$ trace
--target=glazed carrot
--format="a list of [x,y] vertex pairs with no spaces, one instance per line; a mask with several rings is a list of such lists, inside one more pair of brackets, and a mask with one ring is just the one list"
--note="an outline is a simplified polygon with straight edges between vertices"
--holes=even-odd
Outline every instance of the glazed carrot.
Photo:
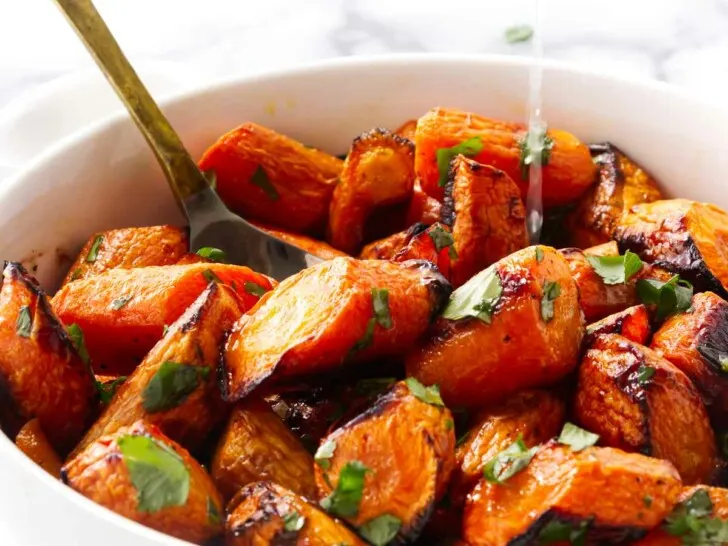
[[[454,466],[454,431],[451,413],[443,404],[436,389],[409,379],[398,383],[387,393],[381,396],[369,410],[336,430],[324,439],[316,455],[316,481],[322,506],[331,513],[340,516],[359,529],[377,518],[390,517],[395,521],[398,529],[396,540],[402,542],[414,540],[420,533],[436,501],[444,494],[447,482]],[[351,480],[358,480],[359,503],[344,503],[341,484],[351,484]]]
[[293,492],[273,482],[257,482],[244,487],[228,506],[229,516],[226,523],[226,546],[252,546],[268,544],[275,544],[277,540],[283,540],[292,546],[329,546],[334,545],[365,546],[365,542],[338,520],[331,517],[309,501]]
[[0,381],[2,385],[0,399],[0,421],[6,434],[12,439],[28,419],[36,417],[54,447],[63,455],[74,445],[83,432],[96,406],[97,400],[93,377],[74,348],[63,325],[55,315],[46,296],[38,284],[19,263],[6,263],[0,282]]
[[194,253],[187,253],[182,256],[174,265],[185,265],[203,263],[213,263],[213,261],[198,254]]
[[677,314],[667,319],[655,334],[650,347],[686,374],[700,392],[703,401],[715,424],[721,426],[728,424],[728,378],[725,374],[725,358],[728,353],[728,303],[711,291],[693,295],[690,312]]
[[417,119],[412,119],[405,122],[399,127],[394,131],[394,133],[404,138],[406,138],[412,141],[414,140],[417,123]]
[[[416,154],[415,163],[416,173],[426,193],[440,200],[444,195],[442,182],[437,160],[438,150],[451,148],[476,137],[480,139],[477,153],[470,156],[479,163],[491,166],[506,172],[519,186],[524,200],[528,184],[522,175],[521,161],[523,148],[522,144],[527,128],[522,124],[495,121],[469,112],[445,108],[434,108],[418,120],[415,138]],[[587,147],[572,135],[564,131],[550,129],[545,136],[553,143],[548,154],[548,161],[543,170],[543,200],[545,208],[569,203],[581,195],[594,182],[596,170]]]
[[347,256],[347,254],[336,249],[325,242],[297,233],[287,231],[254,221],[252,224],[262,230],[271,235],[296,246],[324,260],[327,260],[342,256]]
[[569,543],[594,544],[598,543],[615,544],[640,536],[660,523],[673,507],[680,492],[680,477],[670,463],[636,454],[628,454],[616,449],[589,447],[575,453],[570,446],[548,445],[537,452],[526,469],[509,478],[504,485],[481,480],[467,501],[463,530],[464,539],[470,546],[502,546],[517,544]]
[[364,239],[364,230],[367,219],[374,210],[380,207],[404,202],[411,196],[414,180],[414,150],[411,142],[383,129],[375,129],[356,138],[346,159],[331,202],[327,235],[327,240],[336,248],[349,254],[357,254]]
[[220,346],[225,333],[242,314],[242,308],[237,297],[230,287],[212,282],[193,303],[173,324],[116,392],[110,403],[74,451],[79,452],[102,436],[110,434],[141,419],[160,428],[165,434],[188,449],[195,451],[207,437],[212,429],[225,418],[226,411],[219,393],[216,374]]
[[188,250],[187,230],[167,225],[158,226],[123,228],[93,234],[83,247],[64,280],[63,285],[75,280],[84,279],[114,268],[127,269],[142,267],[169,265],[176,263]]
[[445,187],[445,195],[441,215],[442,222],[450,227],[455,241],[455,258],[452,264],[451,280],[454,287],[460,286],[475,274],[502,258],[529,245],[525,224],[526,212],[517,187],[507,174],[497,169],[481,164],[459,155],[451,162],[449,178]]
[[705,408],[696,389],[684,373],[649,349],[615,333],[598,336],[587,352],[580,366],[574,416],[581,425],[600,436],[600,442],[604,445],[647,454],[669,461],[673,464],[686,484],[705,483],[716,470],[717,452],[714,437]]
[[103,373],[116,372],[127,376],[162,336],[165,325],[171,325],[188,308],[210,283],[219,281],[233,288],[243,310],[249,309],[258,300],[260,295],[273,287],[271,280],[245,267],[214,263],[206,264],[196,264],[153,267],[125,270],[112,270],[91,278],[71,283],[60,290],[53,299],[53,307],[65,324],[77,323],[83,330],[87,347],[95,369]]
[[226,204],[234,211],[246,218],[254,219],[295,231],[320,234],[325,226],[330,200],[342,166],[342,161],[326,153],[306,146],[288,137],[249,121],[224,135],[206,151],[199,163],[201,169],[215,172],[217,192]]
[[42,468],[57,479],[60,479],[62,463],[58,455],[50,444],[45,434],[41,428],[39,420],[35,418],[26,423],[20,430],[15,439],[16,446],[32,460]]
[[406,230],[395,233],[385,238],[375,241],[364,246],[358,258],[370,260],[376,259],[381,260],[390,260],[404,247],[411,238],[427,229],[427,225],[420,223],[416,223]]
[[637,204],[653,202],[662,198],[655,180],[633,160],[611,143],[589,145],[589,149],[598,170],[597,181],[579,200],[577,208],[569,215],[568,222],[571,244],[581,249],[607,242],[612,239],[612,232],[621,215]]
[[441,317],[437,320],[426,339],[408,355],[406,362],[407,372],[426,384],[439,384],[445,401],[459,405],[479,406],[500,400],[522,389],[543,386],[555,383],[575,368],[584,331],[583,318],[578,306],[578,292],[564,257],[551,247],[538,246],[523,249],[501,260],[472,279],[453,293]]
[[315,498],[316,489],[314,479],[312,457],[266,402],[250,396],[236,406],[214,453],[211,468],[211,474],[218,488],[228,501],[244,486],[258,481],[270,480],[299,494],[308,498]]
[[637,305],[626,309],[623,311],[610,315],[586,327],[585,345],[589,345],[594,341],[596,337],[602,334],[619,334],[634,342],[642,345],[646,344],[651,334],[650,319],[648,312],[644,305]]
[[129,519],[178,538],[199,544],[221,533],[223,508],[222,499],[205,471],[186,450],[165,436],[157,427],[139,420],[131,426],[121,428],[113,434],[99,438],[67,463],[62,470],[62,479],[66,484],[93,501]]
[[408,206],[406,217],[406,224],[411,225],[418,223],[423,223],[429,225],[440,220],[441,204],[438,200],[430,196],[423,190],[419,179],[415,179],[413,190]]
[[285,280],[237,322],[228,339],[222,360],[223,388],[225,399],[234,401],[244,397],[271,376],[277,379],[335,370],[345,364],[364,362],[380,357],[403,355],[425,331],[432,316],[440,310],[452,288],[444,278],[429,262],[412,261],[399,263],[371,260],[363,261],[350,258],[336,258],[307,269]]
[[460,504],[482,476],[484,466],[497,455],[521,438],[526,446],[530,448],[557,436],[564,423],[565,408],[563,403],[553,394],[547,391],[531,390],[518,393],[505,402],[480,410],[474,420],[474,424],[455,451],[456,466],[452,479],[450,491],[451,498],[455,503]]

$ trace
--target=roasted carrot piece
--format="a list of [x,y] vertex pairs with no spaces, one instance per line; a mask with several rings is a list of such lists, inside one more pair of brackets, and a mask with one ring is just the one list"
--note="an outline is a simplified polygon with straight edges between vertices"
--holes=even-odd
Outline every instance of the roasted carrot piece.
[[450,227],[455,241],[455,258],[451,266],[451,280],[454,287],[460,286],[475,274],[502,258],[528,245],[525,223],[525,209],[517,187],[507,174],[490,166],[483,165],[459,155],[452,160],[441,215],[442,222]]
[[186,450],[165,436],[156,426],[139,421],[131,426],[118,429],[115,433],[100,438],[66,463],[62,471],[62,479],[66,484],[93,501],[129,519],[181,539],[200,544],[222,532],[223,501],[206,472]]
[[[359,528],[381,517],[392,517],[398,528],[396,539],[399,543],[414,540],[420,533],[436,501],[444,494],[447,483],[454,466],[454,447],[455,441],[452,414],[443,404],[435,387],[426,387],[412,379],[397,383],[388,393],[381,396],[369,410],[340,427],[325,438],[316,455],[316,481],[324,508]],[[358,481],[359,502],[349,504],[342,497],[342,490],[351,486],[352,480]]]
[[364,229],[367,219],[376,208],[404,202],[411,196],[414,180],[414,149],[410,141],[382,129],[375,129],[356,138],[346,159],[331,202],[327,235],[327,240],[336,248],[349,254],[357,254],[364,239]]
[[[420,179],[425,193],[442,200],[444,184],[438,166],[438,150],[451,148],[476,137],[480,139],[482,149],[472,156],[475,161],[504,171],[519,185],[523,199],[529,183],[523,177],[521,164],[527,127],[519,123],[509,123],[492,120],[473,113],[447,108],[434,108],[418,120],[415,137],[416,154],[415,159],[416,176]],[[549,141],[553,143],[548,154],[547,162],[543,169],[543,200],[545,208],[565,204],[579,197],[594,182],[596,170],[588,148],[575,137],[567,132],[551,129],[546,134],[548,147]]]
[[294,546],[330,546],[334,545],[365,546],[365,542],[338,520],[328,515],[306,499],[276,483],[264,481],[245,486],[228,506],[229,516],[226,523],[226,546],[247,546],[270,545],[281,543]]
[[705,408],[696,389],[685,374],[651,350],[616,334],[598,336],[587,352],[580,366],[575,406],[575,417],[585,428],[599,435],[603,445],[651,455],[672,462],[686,484],[700,483],[710,479],[716,468],[717,454],[713,431],[710,426]]
[[46,295],[33,277],[18,263],[6,262],[0,282],[0,421],[7,435],[13,439],[25,422],[35,416],[54,447],[63,455],[74,445],[87,425],[97,401],[93,377],[72,345],[65,329],[54,313]]
[[723,298],[728,296],[728,214],[717,206],[683,199],[672,199],[637,205],[620,217],[613,234],[621,249],[628,249],[640,255],[642,259],[672,272],[693,283],[697,291],[713,291]]
[[586,330],[585,344],[588,346],[594,341],[597,336],[604,334],[619,334],[636,343],[642,345],[646,345],[651,333],[650,322],[650,318],[645,306],[640,304],[608,316],[588,326]]
[[634,161],[611,143],[589,145],[590,151],[598,170],[597,181],[579,200],[577,207],[569,216],[568,225],[572,244],[577,247],[584,248],[607,242],[612,239],[612,232],[621,215],[637,204],[653,202],[662,198],[656,181]]
[[584,331],[583,317],[578,305],[578,292],[565,258],[551,247],[538,246],[523,249],[501,260],[477,275],[453,293],[441,317],[437,319],[426,339],[408,355],[406,362],[407,372],[426,384],[439,384],[445,401],[456,405],[478,406],[497,401],[520,390],[553,384],[575,368]]
[[728,303],[712,292],[705,292],[692,296],[692,312],[677,314],[667,319],[655,334],[650,347],[686,374],[700,392],[703,401],[715,424],[721,426],[728,424],[728,377],[725,372],[725,359],[728,354]]
[[386,261],[337,258],[309,268],[283,281],[276,290],[267,295],[235,325],[227,341],[222,361],[223,393],[227,401],[235,401],[245,396],[271,376],[279,379],[333,370],[342,366],[385,356],[395,356],[404,354],[425,331],[433,315],[439,312],[451,290],[449,283],[430,263],[415,261],[396,263]]
[[531,390],[518,393],[505,402],[480,410],[475,417],[474,424],[455,451],[456,467],[452,478],[450,491],[453,502],[460,504],[482,476],[484,466],[499,453],[506,449],[521,437],[526,446],[530,448],[557,436],[564,423],[565,408],[563,403],[553,394],[547,391]]
[[417,119],[412,119],[405,122],[393,132],[402,137],[413,141],[414,139],[417,123]]
[[254,225],[265,232],[284,241],[294,245],[319,258],[327,260],[342,256],[347,256],[347,254],[336,249],[325,242],[301,234],[283,230],[258,222],[250,222]]
[[77,323],[84,332],[87,349],[93,361],[94,369],[102,373],[129,374],[162,336],[165,325],[169,325],[179,318],[211,282],[221,282],[231,287],[236,295],[243,310],[251,308],[261,294],[274,286],[270,279],[245,267],[213,263],[153,267],[125,270],[111,270],[100,275],[66,285],[52,298],[53,306],[60,319],[66,324]]
[[421,233],[427,229],[427,225],[422,223],[416,223],[406,230],[395,233],[385,238],[375,241],[364,246],[358,258],[370,260],[376,259],[381,260],[391,260],[401,249],[405,247],[411,238]]
[[32,460],[51,475],[59,480],[61,473],[62,462],[58,455],[50,444],[45,434],[41,428],[39,420],[35,418],[26,423],[18,433],[15,439],[16,446]]
[[198,254],[194,253],[185,253],[174,265],[184,265],[204,263],[213,263],[213,261]]
[[249,121],[224,135],[206,151],[199,163],[200,169],[215,172],[217,192],[230,209],[245,217],[270,223],[287,229],[309,233],[321,233],[325,226],[331,197],[343,164],[341,160],[317,149],[308,148],[299,142]]
[[89,238],[71,267],[63,283],[64,285],[72,281],[86,278],[114,268],[127,269],[142,267],[169,265],[174,264],[187,253],[189,244],[186,230],[174,226],[163,225],[159,226],[122,228],[96,233]]
[[674,506],[681,489],[680,477],[670,463],[637,454],[629,454],[616,449],[591,447],[575,452],[569,447],[549,444],[537,452],[526,469],[509,478],[505,485],[481,480],[467,501],[464,520],[464,538],[470,546],[502,546],[518,544],[570,543],[595,544],[621,544],[626,540],[638,538],[661,522]]
[[141,419],[157,426],[168,436],[188,449],[195,452],[213,428],[225,418],[225,412],[217,384],[216,369],[224,334],[243,313],[238,298],[230,287],[212,282],[185,312],[174,322],[141,363],[121,386],[107,407],[76,448],[77,453],[101,437],[112,434],[122,427],[130,425]]
[[422,223],[429,225],[440,220],[441,210],[441,202],[429,195],[423,190],[419,179],[415,179],[413,190],[408,206],[406,217],[406,224],[411,225],[417,223]]
[[215,451],[211,467],[211,474],[218,488],[226,499],[230,499],[244,486],[253,482],[269,480],[288,488],[296,493],[309,498],[314,498],[316,490],[313,469],[313,458],[267,403],[254,397],[249,397],[236,406]]
[[701,485],[684,488],[673,511],[659,528],[653,530],[641,540],[634,543],[634,546],[681,546],[685,544],[725,544],[725,523],[721,526],[712,526],[716,519],[721,522],[728,522],[728,490],[722,488],[710,487]]

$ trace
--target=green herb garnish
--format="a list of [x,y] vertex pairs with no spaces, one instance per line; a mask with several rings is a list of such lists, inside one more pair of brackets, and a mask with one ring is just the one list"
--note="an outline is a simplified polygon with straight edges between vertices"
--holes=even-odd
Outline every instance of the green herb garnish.
[[94,263],[97,259],[100,248],[103,241],[103,235],[97,235],[94,240],[85,259],[85,262],[90,263]]
[[609,285],[624,284],[637,273],[642,269],[643,263],[637,254],[633,253],[628,250],[623,256],[586,256],[587,261],[591,264],[596,273],[602,278],[604,283]]
[[541,303],[541,316],[544,322],[548,322],[554,318],[554,301],[560,296],[560,286],[558,282],[546,281],[543,286],[543,293]]
[[276,189],[269,179],[267,174],[261,165],[259,165],[251,178],[251,183],[263,190],[269,200],[274,201],[280,197]]
[[520,157],[519,164],[521,172],[521,176],[523,180],[528,180],[530,166],[540,160],[542,166],[548,165],[550,158],[550,154],[554,144],[553,139],[546,134],[547,130],[545,126],[541,129],[536,129],[535,137],[539,143],[541,150],[535,150],[530,147],[529,140],[529,133],[522,136],[519,140]]
[[644,304],[657,306],[657,312],[656,317],[658,321],[677,313],[686,311],[690,308],[693,292],[693,288],[692,284],[676,275],[666,282],[663,282],[651,279],[639,279],[637,282],[637,291],[640,298]]
[[596,444],[599,438],[599,435],[592,433],[569,422],[566,422],[557,441],[561,444],[568,445],[571,447],[572,451],[577,452]]
[[16,332],[18,336],[26,338],[30,338],[32,327],[32,318],[29,306],[21,306],[16,321]]
[[405,381],[406,384],[411,393],[417,398],[426,403],[439,407],[444,407],[445,405],[441,397],[438,385],[433,385],[426,387],[415,378],[413,377],[408,377]]
[[81,328],[78,324],[74,323],[67,326],[67,332],[71,341],[83,363],[88,366],[90,363],[90,356],[86,347],[83,332]]
[[671,535],[681,537],[683,545],[700,545],[700,546],[724,544],[728,543],[728,521],[723,521],[717,518],[712,518],[713,504],[706,489],[700,488],[687,499],[676,506],[663,525],[664,530]]
[[207,509],[208,521],[213,525],[218,525],[222,522],[219,510],[212,498],[208,497],[207,502]]
[[507,43],[511,44],[515,43],[529,41],[532,37],[534,32],[533,28],[529,25],[515,25],[510,27],[506,29],[505,34],[505,38]]
[[457,259],[457,254],[454,243],[455,243],[454,239],[451,233],[445,230],[442,226],[438,225],[426,231],[432,240],[436,250],[438,253],[445,248],[449,248],[448,253],[451,260]]
[[168,410],[177,407],[185,401],[188,396],[203,382],[208,378],[210,371],[207,366],[194,366],[165,360],[142,392],[142,405],[147,412],[154,413]]
[[644,385],[648,383],[655,373],[655,368],[648,366],[644,365],[640,365],[637,371],[637,380],[640,385]]
[[647,495],[643,497],[643,503],[647,508],[651,507],[653,502],[653,498],[651,496]]
[[374,546],[384,546],[390,543],[398,533],[402,523],[400,519],[390,514],[383,514],[364,523],[358,530],[361,536]]
[[260,297],[268,291],[263,287],[254,282],[250,281],[246,281],[244,284],[244,291],[249,294],[258,297]]
[[322,469],[327,470],[330,466],[330,460],[333,456],[336,448],[336,443],[334,439],[329,439],[320,446],[316,452],[314,458],[314,462],[318,464]]
[[222,280],[210,269],[206,269],[201,272],[201,274],[208,284],[213,283],[223,284]]
[[305,523],[305,518],[296,511],[292,511],[283,518],[284,524],[284,530],[287,532],[296,532],[302,529]]
[[226,253],[222,250],[216,248],[210,247],[204,247],[197,250],[196,254],[204,258],[209,259],[216,262],[224,262],[226,259]]
[[493,483],[502,484],[508,479],[525,468],[529,463],[538,450],[538,446],[528,449],[520,434],[519,433],[518,439],[507,448],[499,453],[484,465],[483,474],[486,480]]
[[444,187],[447,183],[448,175],[451,161],[458,155],[463,155],[467,157],[472,157],[477,155],[482,151],[484,146],[480,136],[475,136],[449,148],[441,148],[436,151],[436,159],[439,175],[439,186]]
[[107,383],[102,383],[96,380],[96,387],[99,393],[100,400],[103,405],[107,405],[110,403],[119,387],[127,380],[127,376],[120,376],[115,379]]
[[556,542],[567,542],[574,546],[585,546],[588,530],[594,518],[589,518],[577,523],[562,522],[557,519],[551,521],[542,528],[538,536],[539,544],[548,544]]
[[331,494],[321,500],[320,504],[323,509],[330,513],[346,518],[356,517],[359,511],[359,507],[363,493],[365,477],[371,470],[361,462],[356,460],[345,463],[340,472],[337,486]]
[[389,329],[393,325],[389,307],[389,291],[385,289],[372,288],[371,292],[374,316],[377,322],[382,328]]
[[121,297],[116,299],[112,301],[111,306],[112,310],[119,310],[129,303],[130,300],[131,302],[132,296],[123,296]]
[[535,249],[535,258],[537,263],[541,263],[543,261],[544,255],[543,251],[541,247],[537,246]]
[[496,269],[492,266],[477,274],[452,293],[445,309],[441,315],[445,318],[451,320],[457,320],[471,317],[479,319],[487,324],[491,324],[491,318],[502,293],[502,288],[500,278]]

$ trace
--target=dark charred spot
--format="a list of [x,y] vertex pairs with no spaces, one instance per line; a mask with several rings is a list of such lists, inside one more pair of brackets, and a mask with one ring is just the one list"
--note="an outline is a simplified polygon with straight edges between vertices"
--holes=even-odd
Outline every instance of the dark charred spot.
[[[721,301],[719,306],[710,308],[703,318],[702,324],[696,338],[696,345],[698,351],[714,372],[728,378],[728,371],[724,370],[720,360],[728,358],[728,303]],[[721,384],[707,384],[706,387],[712,387],[711,392],[715,399],[723,388]]]
[[199,324],[204,313],[211,305],[214,297],[220,289],[217,283],[209,283],[207,287],[183,315],[188,319],[179,326],[179,330],[184,334]]
[[408,242],[412,239],[422,234],[428,229],[429,225],[419,222],[417,222],[409,227],[406,232],[406,237],[405,241]]
[[404,149],[408,154],[413,155],[414,153],[414,143],[410,140],[386,129],[379,127],[380,128],[375,128],[356,137],[352,142],[352,149],[356,148],[363,145],[377,144],[377,141],[383,140],[385,144],[393,144]]
[[592,344],[599,335],[606,334],[621,334],[624,321],[626,317],[623,313],[611,316],[609,320],[603,320],[595,325],[587,327],[583,342],[583,345],[586,347]]
[[453,193],[457,171],[456,163],[452,160],[449,167],[447,181],[444,188],[444,195],[440,212],[440,222],[452,229],[455,223],[455,202]]
[[405,267],[418,270],[422,272],[422,283],[428,288],[433,302],[432,311],[432,320],[441,313],[447,303],[452,292],[453,288],[449,281],[444,277],[435,264],[425,260],[408,260],[402,263]]
[[654,375],[646,382],[640,382],[639,378],[641,366],[645,365],[645,357],[641,350],[634,344],[628,341],[621,341],[618,346],[617,351],[631,355],[629,364],[614,380],[615,384],[632,401],[639,406],[643,421],[641,425],[644,444],[632,446],[645,455],[651,455],[652,451],[651,438],[649,422],[649,405],[647,401],[647,390],[658,375],[663,373],[662,369],[655,368]]
[[[494,309],[494,312],[502,307],[506,302],[515,298],[525,293],[534,279],[529,269],[514,264],[506,263],[496,269],[500,279],[502,290],[501,296]],[[532,294],[532,297],[540,297],[540,295]]]

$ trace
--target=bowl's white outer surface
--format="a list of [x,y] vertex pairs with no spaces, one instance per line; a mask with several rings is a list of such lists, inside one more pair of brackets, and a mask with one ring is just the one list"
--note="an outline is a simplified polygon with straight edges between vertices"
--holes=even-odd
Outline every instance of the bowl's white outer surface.
[[[163,108],[196,158],[221,135],[244,121],[253,120],[312,145],[338,154],[347,150],[352,137],[375,126],[393,128],[435,106],[453,106],[496,118],[523,121],[527,94],[528,61],[511,58],[434,56],[383,57],[329,62],[311,67],[224,83],[171,100]],[[64,270],[63,255],[73,255],[92,232],[116,227],[182,222],[181,216],[153,158],[133,124],[123,116],[116,116],[64,140],[0,188],[0,258],[38,265],[37,277],[47,287],[54,288]],[[664,85],[615,79],[556,64],[544,64],[543,114],[551,126],[568,130],[587,142],[610,140],[635,158],[661,181],[667,193],[728,206],[724,178],[728,170],[728,111],[693,100]],[[46,475],[0,433],[0,518],[9,523],[24,545],[137,546],[180,543],[100,508]]]

